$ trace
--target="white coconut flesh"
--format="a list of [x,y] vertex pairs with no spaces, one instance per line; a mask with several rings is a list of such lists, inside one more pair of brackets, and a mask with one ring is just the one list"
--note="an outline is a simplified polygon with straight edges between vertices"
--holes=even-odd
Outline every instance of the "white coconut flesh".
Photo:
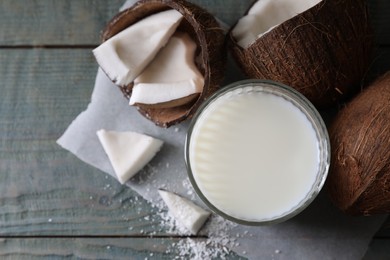
[[204,77],[199,71],[195,63],[195,58],[197,46],[188,34],[176,31],[183,17],[177,10],[168,10],[148,16],[109,39],[93,51],[98,63],[112,81],[121,86],[126,86],[133,82],[132,92],[129,105],[141,105],[165,108],[183,105],[191,102],[196,99],[203,90],[204,82]]
[[109,131],[102,129],[97,131],[97,135],[108,157],[117,177],[118,181],[123,184],[140,171],[156,154],[160,149],[163,144],[161,140],[142,134],[130,131],[126,132]]
[[151,15],[130,26],[106,41],[93,50],[96,59],[100,66],[112,81],[121,86],[125,86],[131,83],[151,61],[162,47],[166,44],[179,25],[184,16],[177,11],[172,9]]
[[246,15],[241,18],[233,29],[232,34],[238,45],[244,48],[248,47],[260,37],[267,33],[280,24],[309,9],[321,2],[323,0],[258,0],[251,8]]
[[196,235],[201,228],[210,216],[210,213],[189,200],[173,193],[163,190],[159,190],[159,194],[167,206],[171,214],[177,221],[180,224],[184,227],[194,235]]
[[176,32],[170,39],[166,46],[162,48],[155,58],[135,80],[129,105],[140,104],[157,104],[177,100],[197,93],[201,93],[204,85],[204,78],[197,68],[194,62],[197,45],[186,33]]

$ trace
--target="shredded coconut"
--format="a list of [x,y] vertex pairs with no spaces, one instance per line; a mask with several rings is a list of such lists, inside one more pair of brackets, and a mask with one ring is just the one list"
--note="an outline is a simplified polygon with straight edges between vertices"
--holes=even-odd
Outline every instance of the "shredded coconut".
[[139,173],[135,175],[132,179],[133,180],[140,184],[142,184],[152,180],[154,176],[158,171],[158,167],[152,166],[151,164],[147,164]]
[[182,183],[183,187],[187,190],[187,194],[191,200],[195,200],[196,196],[196,195],[191,183],[190,182],[188,177],[184,179]]
[[207,226],[207,231],[208,237],[203,239],[188,238],[182,239],[175,246],[176,250],[179,250],[178,254],[177,259],[191,259],[198,260],[221,259],[225,259],[230,254],[230,250],[236,246],[236,238],[228,236],[228,231],[236,225],[225,220],[218,216],[213,216],[209,226]]
[[[166,253],[176,252],[177,254],[176,259],[189,259],[198,260],[221,259],[225,259],[230,254],[230,250],[240,244],[236,242],[236,237],[231,237],[227,232],[237,225],[218,216],[212,214],[211,218],[201,232],[202,234],[206,234],[208,236],[198,238],[190,237],[184,238],[173,244],[167,249]],[[165,210],[160,210],[158,214],[162,221],[160,223],[162,229],[169,233],[184,236],[190,236],[190,232],[183,227]],[[161,209],[163,208],[161,204],[156,205]]]

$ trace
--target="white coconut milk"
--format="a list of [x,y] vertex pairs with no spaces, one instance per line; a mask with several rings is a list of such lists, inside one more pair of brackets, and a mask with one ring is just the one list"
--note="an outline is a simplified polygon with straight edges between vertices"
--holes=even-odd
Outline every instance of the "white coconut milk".
[[303,202],[315,184],[319,170],[320,152],[318,138],[312,124],[304,113],[291,102],[280,96],[270,93],[255,91],[251,88],[246,88],[227,93],[213,101],[198,118],[193,128],[189,145],[189,158],[193,177],[199,189],[211,204],[226,214],[247,221],[266,221],[281,217],[290,212]]

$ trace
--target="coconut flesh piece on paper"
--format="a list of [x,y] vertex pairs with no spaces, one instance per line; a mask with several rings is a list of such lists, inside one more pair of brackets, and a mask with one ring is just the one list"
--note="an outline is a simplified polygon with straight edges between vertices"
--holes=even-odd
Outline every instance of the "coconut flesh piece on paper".
[[99,65],[111,80],[118,85],[125,86],[131,83],[151,61],[162,47],[167,43],[169,39],[176,30],[183,17],[178,11],[172,9],[151,15],[130,26],[106,41],[92,51]]
[[232,33],[237,42],[242,48],[246,48],[254,42],[260,37],[273,29],[273,28],[286,21],[318,4],[321,0],[258,0],[251,8],[246,16],[242,17],[232,31]]
[[109,131],[102,129],[96,132],[99,139],[109,159],[117,177],[120,183],[123,184],[141,170],[156,154],[164,143],[162,141],[152,137],[134,132],[125,132]]
[[199,71],[195,63],[195,52],[197,47],[196,43],[192,40],[188,34],[180,32],[176,32],[170,39],[166,46],[162,48],[155,58],[135,80],[129,104],[132,105],[138,104],[153,105],[160,104],[161,107],[166,107],[179,106],[189,102],[198,97],[202,90],[204,85],[204,77]]
[[201,228],[209,217],[210,213],[189,200],[173,193],[160,189],[158,192],[165,203],[168,207],[169,211],[172,215],[177,221],[194,235],[196,235]]

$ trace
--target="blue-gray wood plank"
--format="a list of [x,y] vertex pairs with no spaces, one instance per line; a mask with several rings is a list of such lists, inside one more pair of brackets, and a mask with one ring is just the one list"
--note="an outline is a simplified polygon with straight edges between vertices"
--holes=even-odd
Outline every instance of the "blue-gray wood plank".
[[[123,0],[104,1],[94,0],[66,1],[60,0],[25,1],[21,0],[1,0],[0,5],[0,207],[0,258],[27,259],[44,257],[57,258],[101,258],[172,259],[178,252],[173,248],[166,252],[178,238],[172,238],[158,224],[160,220],[154,209],[134,192],[93,168],[83,163],[57,146],[55,141],[78,113],[84,110],[89,101],[97,68],[90,49],[99,43],[99,34],[106,23],[117,11]],[[390,24],[388,19],[390,12],[390,3],[377,0],[369,0],[377,40],[380,50],[372,69],[374,75],[390,69]],[[387,222],[375,237],[366,255],[366,259],[388,259],[390,254],[390,222]],[[229,1],[221,0],[193,0],[203,6],[231,25],[247,8],[251,0],[242,1],[241,9],[234,15],[226,8]],[[233,253],[230,258],[238,258]]]

